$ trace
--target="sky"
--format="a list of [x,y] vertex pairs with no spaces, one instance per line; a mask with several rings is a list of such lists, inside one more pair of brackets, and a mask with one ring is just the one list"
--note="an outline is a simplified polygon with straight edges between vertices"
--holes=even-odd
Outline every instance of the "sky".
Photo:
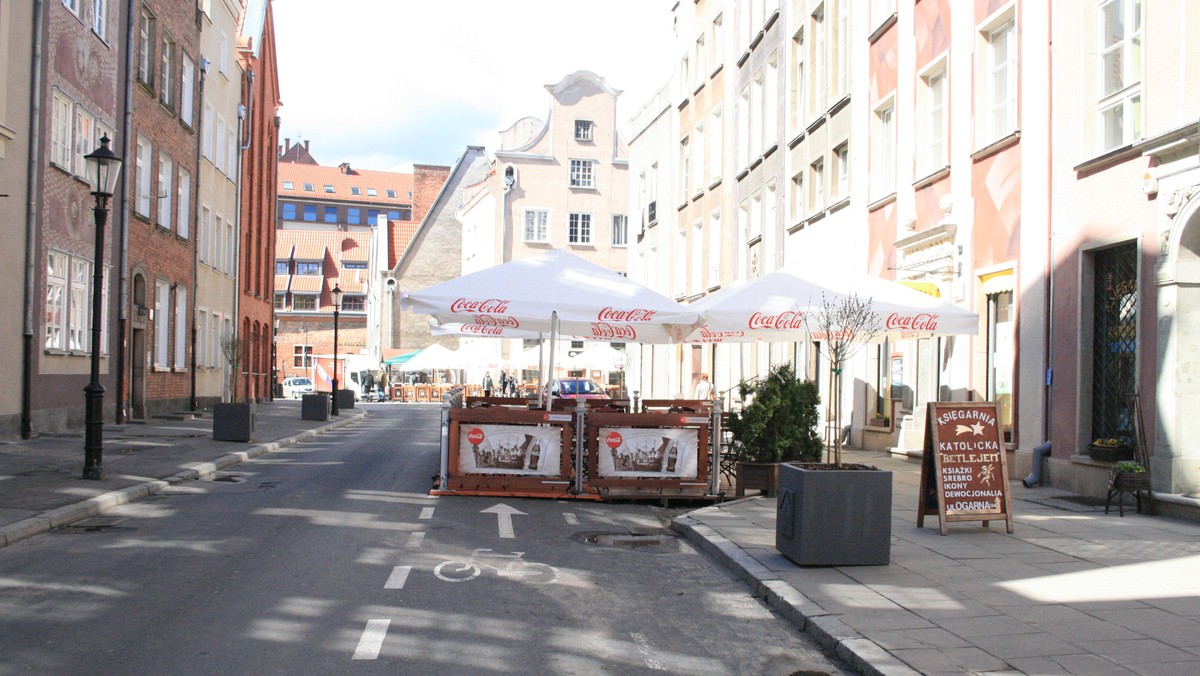
[[629,119],[668,81],[674,64],[671,0],[323,0],[273,0],[282,109],[280,139],[310,140],[310,153],[324,167],[347,162],[361,169],[410,172],[413,164],[452,165],[468,145],[484,146],[490,157],[498,145],[498,133],[527,115],[545,120],[551,100],[545,87],[578,70],[591,70],[623,93],[618,100],[618,124],[627,131]]

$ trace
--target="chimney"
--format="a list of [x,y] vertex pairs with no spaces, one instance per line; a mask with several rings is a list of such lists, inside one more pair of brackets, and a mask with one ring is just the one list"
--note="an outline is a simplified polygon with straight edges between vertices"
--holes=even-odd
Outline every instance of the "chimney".
[[306,152],[310,151],[309,150],[310,140],[305,140],[304,143],[304,147]]

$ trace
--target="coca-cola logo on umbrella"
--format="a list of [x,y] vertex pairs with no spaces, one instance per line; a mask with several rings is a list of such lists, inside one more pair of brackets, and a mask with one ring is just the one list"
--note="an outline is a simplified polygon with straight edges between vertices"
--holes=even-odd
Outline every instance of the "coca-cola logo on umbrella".
[[519,328],[520,324],[516,318],[511,316],[496,316],[484,314],[482,315],[473,315],[473,319],[478,325],[504,328]]
[[615,449],[619,447],[623,442],[623,438],[621,434],[615,431],[612,431],[606,437],[605,442],[608,447]]
[[645,309],[632,309],[620,310],[610,307],[605,307],[597,314],[597,320],[601,322],[616,322],[620,323],[639,322],[647,322],[652,321],[657,311]]
[[591,337],[612,340],[635,340],[637,335],[636,331],[631,325],[615,325],[603,322],[591,323]]
[[469,430],[467,434],[467,438],[468,442],[474,445],[480,444],[485,440],[485,435],[482,429],[477,427]]
[[508,300],[493,298],[478,300],[459,298],[451,303],[450,310],[453,313],[488,314],[504,314],[508,312]]
[[463,324],[462,329],[463,333],[488,336],[499,336],[503,335],[504,327],[498,326],[487,326],[476,324]]
[[907,314],[891,313],[885,321],[886,330],[899,330],[915,332],[931,332],[937,330],[940,315],[931,313]]
[[786,311],[779,314],[768,315],[756,312],[751,315],[748,321],[748,328],[753,329],[805,329],[804,313],[796,311]]

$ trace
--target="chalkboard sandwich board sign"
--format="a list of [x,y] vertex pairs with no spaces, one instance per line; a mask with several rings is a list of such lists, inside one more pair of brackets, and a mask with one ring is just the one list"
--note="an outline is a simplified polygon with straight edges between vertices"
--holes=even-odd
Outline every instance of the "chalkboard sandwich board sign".
[[957,521],[982,521],[985,528],[991,520],[1005,520],[1008,534],[1013,532],[1008,475],[1005,452],[998,423],[998,405],[993,402],[930,402],[928,406],[917,522],[917,527],[922,527],[926,513],[936,513],[939,518],[941,535],[947,535],[947,523]]

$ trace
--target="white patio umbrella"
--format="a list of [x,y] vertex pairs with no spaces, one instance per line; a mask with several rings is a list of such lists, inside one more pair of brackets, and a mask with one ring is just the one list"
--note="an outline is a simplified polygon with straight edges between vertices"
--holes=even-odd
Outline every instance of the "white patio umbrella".
[[434,344],[424,348],[421,352],[397,368],[403,371],[417,371],[461,368],[461,357],[453,351],[438,344]]
[[601,369],[607,371],[614,371],[625,366],[625,354],[606,344],[599,344],[588,348],[573,357],[569,357],[564,361],[569,368]]
[[704,316],[706,323],[687,336],[684,342],[710,342],[793,341],[817,327],[815,321],[810,328],[805,319],[822,310],[822,302],[836,302],[851,295],[870,301],[872,310],[878,315],[885,333],[903,338],[936,335],[972,335],[978,332],[979,316],[973,312],[892,281],[873,276],[822,266],[793,264],[775,270],[751,281],[722,289],[689,305]]

